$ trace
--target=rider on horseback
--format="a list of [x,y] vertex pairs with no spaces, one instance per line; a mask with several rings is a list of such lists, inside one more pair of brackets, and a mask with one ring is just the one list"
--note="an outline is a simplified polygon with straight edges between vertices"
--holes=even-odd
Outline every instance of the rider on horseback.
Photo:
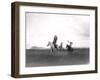
[[73,42],[68,41],[68,45],[67,43],[66,47],[68,51],[73,51],[73,50],[72,46]]
[[57,47],[57,40],[58,38],[55,34],[54,38],[53,42],[52,42],[55,48],[57,49],[58,45]]

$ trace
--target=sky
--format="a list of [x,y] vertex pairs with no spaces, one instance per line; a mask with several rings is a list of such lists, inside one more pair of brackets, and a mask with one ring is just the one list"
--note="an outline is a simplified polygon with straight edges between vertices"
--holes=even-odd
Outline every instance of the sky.
[[67,43],[67,39],[68,40],[73,42],[73,47],[79,47],[84,48],[89,47],[90,43],[89,45],[90,31],[90,16],[88,15],[83,15],[67,14],[55,14],[39,13],[26,13],[26,18],[25,16],[26,22],[26,48],[29,49],[33,47],[31,46],[42,47],[47,48],[47,46],[46,46],[50,40],[50,42],[52,42],[55,34],[56,36],[57,34],[58,39],[57,43],[59,46],[61,42],[63,42],[63,46],[64,48]]

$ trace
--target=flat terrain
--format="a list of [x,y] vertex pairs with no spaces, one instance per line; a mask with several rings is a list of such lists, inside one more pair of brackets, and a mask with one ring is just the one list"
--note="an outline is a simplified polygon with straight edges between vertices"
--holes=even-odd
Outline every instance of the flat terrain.
[[76,48],[72,51],[65,50],[61,51],[56,51],[52,53],[51,53],[49,49],[44,49],[46,50],[42,49],[44,50],[36,49],[27,49],[26,52],[26,67],[33,67],[48,66],[54,66],[69,65],[75,65],[88,64],[89,62],[89,48]]

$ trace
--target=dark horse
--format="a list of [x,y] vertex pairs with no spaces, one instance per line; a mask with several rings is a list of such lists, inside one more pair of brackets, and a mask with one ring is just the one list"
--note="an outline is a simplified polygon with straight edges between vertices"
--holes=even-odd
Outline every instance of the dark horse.
[[68,41],[69,44],[66,45],[67,50],[69,51],[73,51],[73,50],[72,46],[73,42]]

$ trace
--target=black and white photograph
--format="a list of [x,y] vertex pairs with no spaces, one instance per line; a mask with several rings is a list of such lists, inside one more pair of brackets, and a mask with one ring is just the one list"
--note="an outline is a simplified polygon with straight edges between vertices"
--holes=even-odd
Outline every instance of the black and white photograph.
[[37,13],[31,12],[27,12],[25,13],[26,29],[26,67],[31,67],[48,66],[53,66],[70,65],[74,65],[89,64],[89,59],[90,37],[90,15],[82,14],[70,14],[52,13],[41,13],[43,12]]
[[16,2],[12,3],[12,54],[11,58],[12,64],[12,76],[15,77],[29,77],[50,76],[61,75],[78,74],[93,73],[97,73],[97,7],[95,6],[89,6],[73,5],[55,4],[37,3],[19,2]]

